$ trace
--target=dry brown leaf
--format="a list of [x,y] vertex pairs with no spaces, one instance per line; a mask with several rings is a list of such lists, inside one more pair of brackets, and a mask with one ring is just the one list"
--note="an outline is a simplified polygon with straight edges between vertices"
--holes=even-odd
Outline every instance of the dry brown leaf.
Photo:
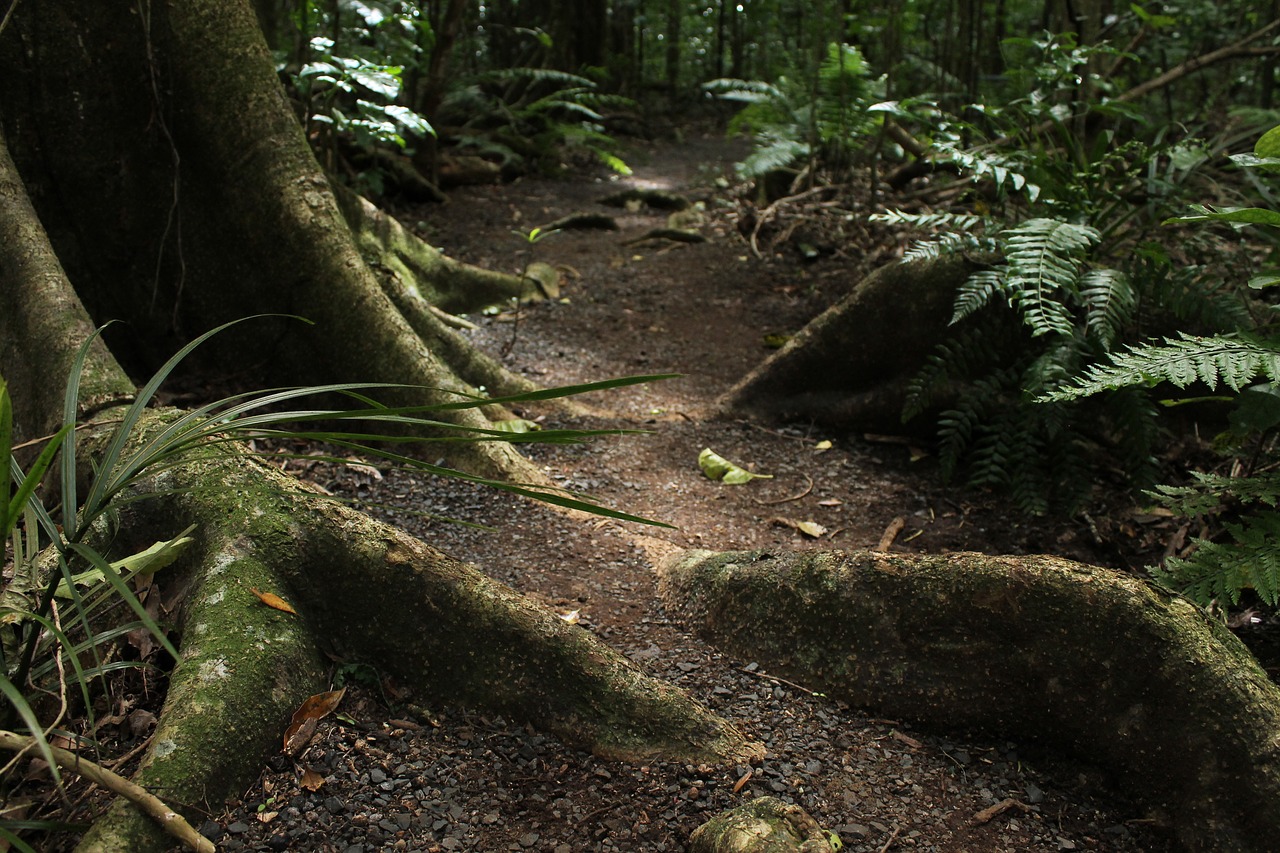
[[339,690],[316,694],[308,698],[293,715],[291,723],[285,733],[283,751],[290,755],[297,755],[307,745],[317,728],[319,721],[336,709],[345,693],[345,687]]
[[273,593],[268,592],[266,593],[261,592],[255,588],[251,587],[250,591],[264,604],[275,609],[294,615],[298,615],[293,607],[286,601]]
[[320,790],[325,785],[325,777],[319,773],[310,768],[306,768],[303,773],[299,783],[301,788],[313,792]]
[[579,624],[580,620],[580,610],[576,610],[558,614],[561,619],[569,624]]
[[812,521],[804,521],[783,517],[775,517],[770,519],[771,522],[792,528],[807,536],[814,538],[819,538],[828,532],[827,527]]
[[278,817],[279,812],[275,811],[269,811],[265,812],[261,812],[257,814],[257,818],[261,823],[266,824],[271,822]]
[[840,499],[832,498],[819,501],[817,505],[824,507],[837,507],[842,505],[844,503]]
[[739,793],[746,784],[753,776],[753,769],[749,768],[737,781],[733,787],[732,791],[735,794]]

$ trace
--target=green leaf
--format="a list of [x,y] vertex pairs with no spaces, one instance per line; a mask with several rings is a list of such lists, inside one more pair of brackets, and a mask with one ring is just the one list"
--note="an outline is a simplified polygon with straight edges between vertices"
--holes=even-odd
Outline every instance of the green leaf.
[[[109,567],[118,574],[130,579],[138,575],[150,575],[170,565],[180,557],[194,539],[186,535],[193,530],[194,525],[175,538],[155,543],[147,549],[120,560],[111,562]],[[74,575],[71,580],[75,585],[87,585],[107,581],[101,569],[95,566],[86,571]],[[59,585],[56,595],[62,598],[71,598],[69,586],[64,578]]]
[[1262,135],[1255,144],[1254,153],[1260,158],[1275,159],[1280,163],[1280,126],[1276,126]]
[[1204,205],[1192,205],[1192,209],[1198,212],[1194,215],[1175,217],[1165,220],[1164,224],[1184,222],[1215,221],[1249,224],[1263,224],[1275,227],[1280,227],[1280,212],[1262,208],[1224,208],[1216,210]]
[[772,475],[756,474],[749,471],[726,459],[708,448],[704,448],[700,453],[698,459],[699,466],[705,475],[710,479],[715,480],[731,485],[743,484],[757,478],[772,478]]

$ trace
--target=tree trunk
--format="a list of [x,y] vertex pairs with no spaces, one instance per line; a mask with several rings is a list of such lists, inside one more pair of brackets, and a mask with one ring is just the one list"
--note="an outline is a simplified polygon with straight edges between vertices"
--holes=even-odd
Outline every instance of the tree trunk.
[[[356,381],[397,383],[414,387],[387,393],[388,405],[425,405],[476,393],[413,328],[364,261],[327,179],[316,163],[282,89],[248,1],[152,5],[140,28],[133,9],[105,4],[50,3],[37,13],[20,11],[0,44],[0,62],[19,71],[0,82],[0,109],[16,162],[59,256],[94,319],[128,321],[107,339],[131,367],[147,369],[196,333],[251,313],[300,315],[315,325],[282,320],[269,332],[239,330],[214,344],[203,364],[218,373],[255,373],[258,385]],[[480,271],[441,257],[417,258],[394,267],[424,294],[447,292],[454,307],[524,289],[518,278]],[[540,472],[503,444],[454,445],[456,464],[486,475],[539,482]],[[474,409],[458,413],[458,423],[482,426],[488,422]],[[384,246],[381,257],[404,259],[403,246]],[[483,289],[484,295],[467,303],[466,289]]]
[[976,554],[925,556],[841,551],[793,553],[691,551],[666,560],[659,571],[665,605],[725,649],[852,705],[950,730],[978,730],[1039,742],[1102,766],[1136,799],[1153,807],[1191,850],[1270,851],[1280,825],[1280,691],[1245,648],[1224,627],[1187,601],[1128,575],[1049,557],[992,557]]
[[803,420],[856,431],[895,432],[901,429],[901,416],[909,379],[923,366],[935,343],[945,336],[957,287],[978,267],[976,263],[960,256],[946,256],[925,262],[895,263],[880,268],[859,282],[847,296],[812,321],[725,394],[717,404],[725,414],[749,414],[775,420]]
[[[606,758],[638,761],[654,757],[694,762],[742,761],[761,754],[760,748],[675,688],[651,678],[594,636],[407,534],[321,496],[234,447],[217,444],[197,449],[139,482],[119,500],[120,548],[170,537],[194,523],[196,545],[160,582],[180,605],[172,620],[181,643],[160,722],[136,782],[159,792],[175,807],[212,808],[248,783],[267,754],[278,749],[290,714],[306,696],[324,688],[324,651],[375,665],[429,702],[460,702],[529,721]],[[6,150],[0,144],[0,188],[15,191],[0,208],[0,237],[14,239],[16,262],[0,265],[0,336],[6,356],[0,370],[11,382],[21,424],[40,429],[61,419],[61,402],[38,389],[65,386],[64,368],[93,330],[10,168]],[[80,850],[133,852],[168,848],[163,832],[122,800],[84,838]],[[88,355],[86,392],[125,400],[132,385],[106,349],[94,347]],[[129,437],[136,446],[174,420],[173,411],[150,413]],[[109,425],[90,426],[80,444],[81,458],[92,457],[109,439]],[[250,589],[274,592],[295,607],[295,616],[262,605]]]

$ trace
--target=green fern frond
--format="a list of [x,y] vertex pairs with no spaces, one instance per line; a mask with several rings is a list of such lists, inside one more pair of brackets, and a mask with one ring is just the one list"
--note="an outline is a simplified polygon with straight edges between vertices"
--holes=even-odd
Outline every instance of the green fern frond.
[[999,154],[992,150],[965,150],[950,142],[942,141],[935,141],[934,148],[941,156],[955,164],[961,171],[969,173],[974,181],[984,178],[990,179],[999,190],[1007,186],[1016,191],[1025,191],[1030,201],[1035,202],[1040,193],[1040,187],[1029,180],[1022,172],[1023,164],[1014,158]]
[[1074,333],[1074,318],[1063,301],[1066,294],[1078,291],[1078,279],[1083,253],[1099,239],[1098,232],[1091,227],[1050,219],[1032,219],[1002,233],[1007,263],[1006,279],[1013,301],[1034,337],[1049,333],[1070,336]]
[[1236,335],[1203,337],[1182,334],[1176,339],[1166,338],[1163,345],[1147,345],[1112,354],[1110,363],[1091,366],[1076,384],[1044,396],[1042,400],[1066,400],[1124,387],[1146,385],[1150,387],[1164,381],[1183,389],[1199,380],[1213,390],[1223,384],[1237,392],[1260,375],[1274,382],[1280,379],[1280,342],[1241,333]]
[[973,214],[964,214],[945,212],[921,213],[909,213],[896,209],[891,209],[884,212],[868,215],[868,221],[900,226],[906,226],[922,230],[945,229],[964,232],[971,232],[990,224],[993,219]]
[[1053,346],[1047,347],[1028,363],[1021,376],[1021,387],[1024,400],[1031,402],[1048,391],[1059,387],[1067,382],[1075,375],[1079,362],[1079,351],[1074,339],[1067,338],[1059,341]]
[[[1011,393],[1016,392],[1017,374],[1013,368],[1004,368],[985,373],[971,383],[954,408],[944,412],[939,417],[939,460],[944,478],[951,479],[968,456],[970,470],[973,470],[973,456],[979,445],[988,445],[983,457],[993,465],[997,460],[992,456],[990,435],[1000,432],[991,428],[992,412],[1006,412]],[[969,482],[974,485],[993,484],[997,480],[974,482],[971,473]]]
[[777,169],[788,167],[808,156],[811,148],[805,143],[795,139],[775,138],[753,151],[737,168],[744,178],[757,178]]
[[1151,485],[1159,473],[1159,463],[1153,452],[1159,436],[1159,408],[1149,393],[1137,388],[1118,389],[1108,397],[1104,410],[1108,423],[1117,445],[1117,456],[1133,484],[1140,488]]
[[1161,484],[1146,493],[1160,504],[1182,517],[1192,517],[1211,514],[1220,510],[1225,502],[1230,500],[1246,505],[1262,505],[1275,508],[1280,504],[1280,472],[1266,472],[1246,477],[1233,477],[1204,472],[1191,472],[1195,483],[1179,486]]
[[528,116],[553,112],[558,114],[565,119],[574,119],[598,122],[603,120],[603,115],[575,99],[580,90],[571,89],[558,92],[539,99],[524,108],[521,115]]
[[1252,588],[1269,606],[1275,606],[1280,599],[1280,513],[1265,510],[1245,518],[1242,523],[1225,525],[1233,541],[1226,543],[1196,540],[1197,549],[1190,557],[1183,559],[1169,559],[1164,567],[1153,569],[1152,573],[1158,583],[1181,592],[1203,606],[1208,606],[1215,600],[1226,600],[1234,604],[1239,602],[1242,590]]
[[978,271],[969,276],[958,288],[954,303],[954,310],[949,325],[955,325],[987,305],[995,294],[1007,294],[1007,285],[1005,276],[1002,270],[992,269]]
[[703,90],[719,98],[750,103],[772,100],[785,100],[785,96],[781,89],[774,85],[763,81],[728,78],[719,78],[703,84]]
[[1188,267],[1157,277],[1153,277],[1145,301],[1158,305],[1176,321],[1179,328],[1199,330],[1232,330],[1245,329],[1254,325],[1247,301],[1229,288],[1207,285],[1201,279],[1205,271],[1197,267]]
[[984,255],[994,255],[998,253],[998,245],[992,238],[957,232],[946,232],[934,238],[916,242],[905,251],[902,258],[903,263],[931,260],[946,255],[969,253]]
[[1128,277],[1122,272],[1111,269],[1088,270],[1080,277],[1079,288],[1086,310],[1086,328],[1093,333],[1105,349],[1109,350],[1114,347],[1124,329],[1132,320],[1137,304],[1137,294]]
[[1004,351],[1007,336],[1001,327],[986,324],[966,329],[954,336],[937,344],[921,369],[908,383],[902,418],[904,422],[921,414],[933,406],[938,394],[952,384],[979,376],[997,365]]

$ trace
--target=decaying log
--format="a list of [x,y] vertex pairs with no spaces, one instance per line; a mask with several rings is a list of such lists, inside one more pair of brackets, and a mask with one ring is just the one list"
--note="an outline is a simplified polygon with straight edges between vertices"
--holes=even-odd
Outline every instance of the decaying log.
[[1191,603],[1132,576],[1046,556],[996,557],[973,554],[926,556],[837,551],[794,553],[692,551],[673,556],[660,567],[661,591],[669,611],[696,625],[701,634],[733,654],[761,662],[772,670],[854,706],[948,730],[976,730],[1033,741],[1105,768],[1119,786],[1171,825],[1188,850],[1272,850],[1280,827],[1280,691],[1237,638]]

